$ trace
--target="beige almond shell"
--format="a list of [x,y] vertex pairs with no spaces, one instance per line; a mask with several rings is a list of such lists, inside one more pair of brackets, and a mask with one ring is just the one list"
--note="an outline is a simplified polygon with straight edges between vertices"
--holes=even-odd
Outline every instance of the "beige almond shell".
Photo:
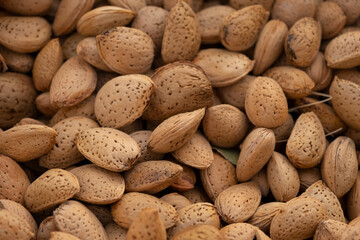
[[236,240],[259,239],[255,237],[256,233],[256,227],[250,224],[246,223],[238,222],[240,223],[233,223],[221,228],[220,232],[225,240]]
[[166,230],[162,221],[160,217],[157,209],[151,208],[146,208],[141,211],[136,217],[130,227],[127,233],[126,240],[146,239],[161,240],[166,240],[167,238],[166,234]]
[[46,126],[40,125],[32,125],[26,125],[16,126],[0,133],[0,153],[5,154],[14,159],[20,162],[24,162],[32,160],[41,156],[49,152],[52,148],[55,143],[55,139],[57,135],[57,131],[52,128]]
[[258,39],[259,35],[261,31],[268,19],[270,13],[264,9],[264,7],[260,5],[255,5],[251,6],[245,7],[230,14],[224,19],[221,25],[219,34],[221,43],[225,46],[228,50],[241,52],[247,50],[253,46]]
[[19,53],[6,48],[2,46],[0,46],[0,54],[3,58],[0,57],[0,61],[2,66],[0,68],[1,71],[4,72],[8,69],[9,69],[15,72],[23,73],[27,73],[31,71],[33,67],[34,62],[34,58],[31,54],[23,53]]
[[241,151],[237,162],[236,169],[237,181],[242,182],[247,181],[257,174],[266,164],[270,158],[274,151],[275,147],[275,135],[271,129],[261,128],[254,128],[246,137],[242,143]]
[[170,187],[175,191],[182,192],[192,189],[195,187],[195,184],[197,180],[195,169],[186,165],[180,164],[179,164],[183,169],[183,170],[179,176],[175,179],[174,183],[172,183]]
[[51,6],[53,1],[51,0],[39,0],[41,1],[35,0],[16,0],[10,1],[2,0],[1,2],[0,0],[0,5],[1,7],[9,12],[13,13],[16,15],[43,15],[48,12]]
[[100,222],[92,212],[82,204],[80,202],[72,200],[68,200],[60,205],[53,213],[54,215],[56,225],[60,231],[66,232],[75,236],[83,240],[107,240],[107,236],[104,228]]
[[80,186],[76,176],[69,172],[64,170],[55,168],[47,171],[30,184],[26,191],[25,198],[25,204],[28,210],[32,212],[38,212],[47,209],[56,205],[62,203],[71,198],[80,191]]
[[298,169],[298,172],[300,180],[300,189],[302,192],[304,191],[309,187],[318,181],[322,179],[320,169],[316,167],[312,167],[314,168],[302,169]]
[[198,66],[189,62],[178,62],[174,63],[168,64],[156,70],[156,71],[151,77],[155,84],[156,88],[149,105],[148,109],[144,112],[143,117],[145,120],[158,121],[162,121],[174,115],[181,113],[195,110],[204,107],[208,107],[212,105],[213,101],[213,91],[210,83],[204,71]]
[[325,58],[329,67],[339,69],[346,69],[358,66],[360,65],[360,45],[359,41],[360,35],[360,31],[351,31],[353,32],[348,32],[340,35],[332,39],[326,47],[325,52]]
[[37,110],[38,110],[47,117],[52,117],[59,109],[59,108],[52,105],[50,99],[50,93],[48,92],[44,92],[40,94],[39,94],[35,100],[35,102]]
[[93,164],[87,164],[70,170],[71,173],[75,175],[79,182],[80,186],[80,191],[74,195],[75,199],[89,203],[96,204],[108,204],[113,203],[117,201],[122,197],[125,190],[125,183],[124,179],[120,174],[113,172],[107,170],[99,167]]
[[[169,10],[169,11],[175,6],[178,1],[176,0],[162,0],[164,9]],[[186,3],[194,10],[192,11],[196,11],[196,9],[194,9],[195,3],[195,2],[199,0],[182,0]]]
[[314,112],[302,113],[296,121],[294,127],[286,145],[286,154],[288,158],[293,165],[298,168],[310,168],[315,166],[319,164],[323,157],[325,152],[326,147],[326,143],[325,134],[321,123],[319,119]]
[[347,196],[347,212],[350,220],[352,220],[360,216],[360,204],[359,206],[360,198],[360,171],[358,171],[356,180],[352,187]]
[[76,137],[81,131],[91,128],[95,128],[99,125],[94,121],[85,117],[77,116],[69,118],[63,120],[54,125],[53,127],[58,134],[55,140],[55,144],[49,153],[40,157],[39,161],[39,165],[46,168],[65,168],[73,165],[85,159],[78,150],[76,146]]
[[179,162],[197,169],[207,169],[212,163],[214,159],[212,149],[210,144],[208,140],[198,131],[190,138],[190,139],[187,143],[180,148],[172,152],[172,156]]
[[170,204],[178,211],[185,207],[190,205],[193,204],[191,201],[184,196],[175,192],[164,195],[160,199]]
[[114,222],[112,222],[107,225],[106,224],[105,230],[107,234],[108,240],[126,240],[127,230],[127,229],[121,227],[117,224]]
[[28,53],[35,52],[39,50],[50,40],[51,36],[51,26],[44,18],[40,17],[32,17],[10,16],[2,16],[0,19],[0,44],[7,48],[16,52],[23,53]]
[[8,72],[0,73],[0,116],[1,114],[0,123],[0,128],[10,128],[23,118],[26,117],[31,117],[35,112],[35,99],[37,95],[36,90],[34,86],[31,78],[24,74],[18,73]]
[[82,15],[84,14],[92,8],[96,0],[64,0],[60,2],[60,3],[57,9],[54,21],[52,27],[55,36],[60,36],[68,34],[72,32],[76,28],[76,24]]
[[223,5],[217,5],[211,7],[205,8],[196,13],[198,20],[199,20],[201,36],[201,43],[204,44],[213,44],[220,43],[219,33],[221,24],[224,18],[228,16],[230,14],[235,11],[235,9],[229,6]]
[[334,2],[341,7],[346,16],[346,23],[347,25],[351,25],[355,23],[359,17],[360,15],[360,2],[356,0],[332,0],[330,1]]
[[265,232],[269,232],[270,228],[271,222],[275,215],[276,215],[285,207],[285,203],[281,202],[268,202],[270,203],[266,203],[259,206],[253,215],[248,221],[251,225],[258,227],[263,231]]
[[267,173],[266,168],[262,168],[255,176],[250,179],[250,181],[254,181],[259,186],[261,193],[262,197],[266,197],[269,194],[270,190],[269,184],[267,178]]
[[96,36],[98,52],[101,58],[110,69],[121,74],[140,74],[148,72],[150,70],[154,57],[155,46],[150,36],[142,31],[134,28],[122,27],[117,27],[105,31],[102,33]]
[[131,10],[136,13],[141,9],[146,6],[146,0],[108,0],[108,2],[112,5],[120,7]]
[[106,226],[108,224],[113,222],[113,219],[111,214],[111,210],[109,205],[88,204],[86,204],[84,205],[89,209],[89,210],[95,214],[95,215],[99,220],[102,224],[104,226]]
[[339,198],[345,195],[351,189],[355,182],[357,178],[358,166],[357,155],[354,142],[349,138],[344,136],[340,136],[330,143],[330,144],[326,150],[324,158],[321,164],[321,174],[323,179],[326,184],[335,194]]
[[339,79],[336,75],[330,87],[329,93],[332,97],[332,104],[333,108],[339,117],[350,127],[355,129],[360,130],[360,118],[359,114],[360,110],[360,85],[354,83],[347,80]]
[[64,57],[64,59],[68,59],[72,57],[77,55],[76,50],[78,43],[85,38],[87,37],[83,36],[77,32],[75,32],[67,37],[62,44],[62,48]]
[[31,231],[31,227],[19,216],[8,210],[0,205],[0,227],[2,231],[0,233],[0,238],[3,239],[17,239],[30,240],[34,238],[34,233]]
[[133,122],[141,116],[149,104],[151,96],[155,90],[155,84],[150,78],[144,75],[135,74],[131,74],[114,78],[105,84],[99,91],[96,96],[94,107],[95,115],[101,126],[106,127],[119,128],[127,125]]
[[148,147],[151,151],[159,153],[166,153],[174,151],[180,148],[186,144],[191,138],[195,133],[201,121],[205,114],[205,107],[197,110],[190,112],[181,113],[173,116],[163,121],[160,125],[155,128],[151,135],[148,143]]
[[200,47],[201,41],[201,35],[199,22],[196,15],[189,5],[183,1],[179,1],[170,11],[167,19],[162,42],[161,55],[164,63],[171,63],[176,61],[187,60],[191,60],[198,52]]
[[164,155],[162,154],[152,152],[149,148],[148,150],[148,142],[150,137],[152,133],[152,131],[146,130],[142,130],[140,131],[136,131],[130,134],[130,135],[138,144],[140,148],[141,152],[141,154],[136,161],[136,163],[153,160],[158,160],[162,159]]
[[175,182],[182,172],[183,168],[179,165],[169,161],[163,160],[155,160],[153,161],[147,161],[140,163],[136,164],[130,169],[124,173],[125,184],[127,192],[144,192],[150,194],[154,194],[159,192],[165,189]]
[[51,232],[49,240],[80,240],[79,238],[71,234],[64,232],[56,231],[52,231],[54,232]]
[[[349,137],[354,141],[357,148],[360,146],[360,130],[357,130],[353,128],[348,128],[346,132],[345,133],[346,136]],[[360,163],[360,159],[359,157],[359,161]]]
[[127,134],[119,130],[111,128],[92,128],[81,131],[77,136],[76,141],[77,148],[83,156],[98,166],[111,171],[119,172],[127,170],[131,168],[140,154],[140,149],[136,141]]
[[222,219],[227,223],[231,223],[242,222],[247,220],[254,214],[260,203],[261,197],[261,193],[259,188],[255,182],[247,182],[234,185],[222,191],[217,197],[215,201],[215,205],[218,213]]
[[315,19],[320,22],[322,31],[322,38],[325,39],[329,39],[334,37],[335,36],[342,30],[346,23],[346,17],[342,9],[336,3],[332,2],[322,2],[316,7]]
[[171,240],[183,240],[187,239],[196,240],[208,239],[215,240],[222,240],[224,239],[219,230],[215,227],[211,225],[207,225],[203,224],[205,225],[200,225],[190,226],[180,231],[171,238]]
[[31,118],[24,118],[20,120],[15,126],[22,125],[34,124],[39,125],[46,125],[46,124],[39,120],[38,120]]
[[195,185],[193,188],[183,192],[180,193],[192,202],[192,203],[207,202],[211,202],[211,201],[204,190],[204,189]]
[[285,46],[285,53],[289,62],[293,65],[297,67],[307,67],[311,65],[315,58],[319,50],[321,42],[321,26],[319,22],[310,17],[306,17],[299,20],[290,28],[284,44]]
[[195,58],[194,57],[193,63],[199,66],[203,69],[207,76],[210,82],[213,87],[224,87],[232,84],[236,82],[249,73],[253,68],[255,62],[251,60],[245,55],[241,53],[233,52],[224,49],[214,48],[207,48],[209,49],[200,50]]
[[206,169],[201,170],[200,173],[201,181],[204,189],[209,197],[214,201],[219,194],[224,190],[231,186],[237,184],[236,173],[236,169],[234,165],[219,154],[214,152],[213,155],[213,160],[211,165]]
[[267,77],[258,77],[251,82],[248,89],[246,93],[245,102],[245,107],[246,113],[250,121],[257,127],[273,128],[277,127],[281,125],[286,121],[288,114],[288,105],[286,97],[280,85],[276,81],[271,78]]
[[310,66],[304,69],[304,70],[313,81],[315,85],[312,90],[312,91],[316,91],[323,90],[330,85],[330,84],[333,79],[332,70],[331,68],[327,66],[324,55],[320,50],[314,60]]
[[51,232],[58,231],[59,231],[55,223],[54,216],[52,215],[53,216],[46,217],[40,224],[38,230],[37,236],[37,240],[47,240],[50,238]]
[[0,199],[8,199],[24,205],[24,198],[26,190],[30,184],[29,178],[24,171],[17,162],[10,158],[4,155],[0,155]]
[[292,115],[290,114],[288,114],[287,120],[283,124],[278,127],[272,129],[275,135],[276,141],[287,140],[289,136],[290,136],[294,125],[294,121]]
[[360,228],[360,217],[358,217],[349,222],[349,223],[345,229],[342,235],[341,240],[348,240],[357,239],[360,233],[359,226]]
[[240,9],[250,5],[261,4],[266,10],[270,11],[274,2],[274,0],[230,0],[229,2],[230,6],[231,6],[236,9]]
[[131,10],[114,6],[103,6],[91,10],[87,12],[81,16],[77,23],[77,30],[81,35],[86,36],[95,36],[102,33],[103,31],[119,26],[126,26],[132,21],[135,16],[135,12],[131,11]]
[[350,68],[352,69],[340,69],[335,71],[337,72],[334,73],[338,78],[350,81],[359,85],[360,85],[360,71],[355,68]]
[[283,51],[283,47],[285,39],[288,33],[288,29],[285,23],[279,20],[272,20],[267,22],[261,32],[258,40],[255,47],[254,54],[254,58],[255,64],[252,72],[256,75],[260,75],[277,60]]
[[278,82],[287,97],[292,99],[303,98],[310,94],[315,85],[312,79],[307,75],[305,71],[296,68],[291,66],[278,66],[268,69],[263,75],[267,77],[271,78]]
[[287,202],[284,208],[277,214],[276,214],[271,223],[270,230],[270,235],[271,239],[275,240],[290,239],[304,239],[311,238],[314,234],[317,227],[322,221],[327,219],[328,217],[326,209],[323,203],[315,198],[306,196],[301,196],[291,200]]
[[35,87],[38,91],[42,91],[42,92],[50,90],[50,85],[53,77],[62,64],[63,60],[63,53],[58,37],[49,41],[41,50],[36,57],[32,71],[32,74]]
[[178,216],[177,212],[173,206],[166,202],[154,196],[142,193],[134,192],[124,194],[122,198],[117,202],[112,205],[112,214],[115,222],[122,227],[128,229],[135,219],[138,214],[145,208],[154,208],[158,210],[160,217],[163,222],[166,229],[167,229],[175,225],[176,221],[178,220]]
[[321,240],[336,239],[340,239],[346,228],[347,224],[336,220],[331,219],[327,219],[327,220],[321,222],[318,226],[314,235],[314,240]]

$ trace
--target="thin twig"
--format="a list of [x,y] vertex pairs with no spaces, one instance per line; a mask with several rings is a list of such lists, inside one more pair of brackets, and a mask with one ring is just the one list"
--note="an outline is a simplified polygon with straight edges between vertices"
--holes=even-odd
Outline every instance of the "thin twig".
[[309,95],[312,95],[326,97],[326,99],[312,103],[306,104],[299,106],[288,109],[288,113],[293,112],[299,109],[312,106],[323,103],[330,101],[332,98],[332,96],[330,95],[318,92],[313,92]]

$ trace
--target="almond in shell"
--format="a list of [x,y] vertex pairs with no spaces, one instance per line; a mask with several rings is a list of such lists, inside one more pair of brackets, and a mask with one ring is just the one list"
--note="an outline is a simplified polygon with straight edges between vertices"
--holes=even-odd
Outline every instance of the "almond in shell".
[[33,67],[34,62],[34,58],[32,55],[25,53],[19,53],[6,48],[2,46],[0,46],[0,55],[2,55],[3,59],[0,58],[1,65],[0,70],[4,73],[8,68],[14,72],[27,73],[31,71]]
[[37,235],[37,239],[40,240],[47,240],[50,238],[51,232],[57,231],[59,230],[57,227],[53,216],[48,216],[50,217],[47,217],[40,223]]
[[170,204],[178,211],[185,207],[190,205],[193,204],[191,201],[182,195],[179,194],[175,192],[174,193],[170,193],[163,196],[160,199],[164,201],[169,203]]
[[266,10],[270,11],[274,2],[274,0],[230,0],[229,3],[230,5],[236,9],[240,9],[250,5],[261,4]]
[[315,85],[312,90],[317,91],[325,89],[331,82],[333,78],[332,72],[331,68],[327,66],[324,55],[322,52],[318,52],[318,53],[314,60],[310,66],[304,69],[304,70],[313,81]]
[[347,207],[348,211],[347,212],[350,220],[352,220],[359,216],[360,216],[360,204],[359,206],[360,198],[360,171],[358,171],[356,180],[354,184],[349,192],[347,196]]
[[300,190],[303,191],[304,191],[313,184],[322,179],[320,169],[316,167],[312,167],[314,168],[302,169],[298,169],[299,176],[300,180]]
[[346,228],[346,223],[341,222],[331,219],[327,219],[329,220],[322,221],[318,226],[314,235],[314,240],[321,240],[336,239],[340,239]]
[[332,2],[322,2],[316,7],[315,19],[320,22],[322,30],[322,35],[323,39],[329,39],[334,37],[335,36],[342,30],[346,23],[346,17],[342,9],[336,3]]
[[195,186],[196,180],[197,180],[194,168],[187,166],[188,165],[178,164],[184,169],[171,185],[170,188],[176,191],[181,192],[191,189],[193,189]]
[[138,144],[140,148],[141,152],[141,153],[137,160],[136,159],[136,163],[138,163],[151,160],[158,160],[162,159],[164,155],[162,154],[155,153],[149,150],[148,147],[148,142],[150,137],[152,133],[152,131],[144,130],[140,130],[142,131],[137,131],[130,134],[130,135]]
[[347,25],[350,25],[356,22],[360,15],[360,2],[356,0],[332,0],[330,1],[334,2],[339,5],[345,14],[346,16],[346,21]]
[[285,203],[279,202],[268,202],[270,203],[266,203],[259,206],[256,211],[253,215],[248,221],[251,225],[258,227],[263,231],[265,232],[269,232],[272,219],[285,207]]
[[0,206],[0,227],[2,230],[0,234],[0,238],[3,239],[19,239],[30,240],[34,238],[34,234],[31,230],[30,226],[19,216],[8,210],[1,205]]
[[68,59],[72,57],[77,55],[76,50],[78,43],[85,38],[87,37],[83,36],[77,32],[75,32],[67,37],[64,41],[62,45],[64,59]]
[[52,117],[59,109],[51,104],[50,98],[50,94],[49,92],[45,92],[40,94],[39,94],[36,99],[35,102],[37,110],[38,110],[47,117]]
[[137,12],[141,9],[146,6],[146,0],[109,0],[108,2],[112,5],[127,9],[134,11],[132,12]]
[[53,2],[52,0],[39,0],[41,1],[35,0],[19,0],[9,1],[3,0],[1,1],[0,2],[0,6],[4,9],[8,11],[17,15],[42,15],[48,12]]
[[205,225],[200,225],[190,226],[180,231],[171,238],[171,240],[199,240],[204,239],[219,240],[223,240],[223,238],[219,230],[215,227],[211,225],[209,225],[203,224]]
[[53,232],[51,232],[49,240],[66,240],[64,239],[69,240],[80,240],[79,238],[71,234],[65,232],[55,231]]
[[119,225],[114,222],[112,222],[107,225],[106,224],[105,230],[107,234],[109,240],[126,240],[127,231],[128,230],[124,228],[119,226]]

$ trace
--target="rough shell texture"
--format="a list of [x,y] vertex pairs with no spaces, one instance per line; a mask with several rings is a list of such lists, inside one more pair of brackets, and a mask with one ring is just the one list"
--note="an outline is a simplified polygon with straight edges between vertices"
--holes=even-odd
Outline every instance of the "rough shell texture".
[[322,2],[317,6],[316,10],[315,19],[319,21],[321,25],[322,31],[322,37],[323,39],[327,39],[331,38],[335,36],[342,30],[346,23],[346,17],[340,6],[333,2]]
[[298,169],[299,176],[300,180],[300,187],[301,191],[304,191],[313,184],[322,179],[320,169],[316,167],[312,167],[314,168],[302,169]]
[[171,186],[171,190],[172,189],[175,191],[182,192],[187,190],[192,189],[196,186],[195,185],[197,179],[195,171],[196,170],[191,167],[187,166],[188,165],[179,164],[183,169],[182,173],[180,174],[178,178],[176,178],[174,182]]
[[359,205],[360,199],[360,171],[359,171],[355,182],[348,194],[347,201],[347,206],[348,210],[347,212],[350,220],[352,220],[359,216],[360,216],[360,203]]
[[149,148],[148,150],[148,142],[150,137],[152,133],[152,131],[144,130],[140,130],[142,131],[137,131],[130,134],[130,135],[138,144],[140,148],[141,152],[141,153],[137,160],[136,159],[136,163],[138,163],[151,160],[158,160],[162,159],[164,155],[162,154],[152,152]]
[[332,71],[330,67],[327,66],[324,55],[322,52],[318,52],[318,53],[314,60],[310,66],[304,69],[305,71],[315,84],[314,88],[311,90],[316,91],[322,90],[329,86],[329,85],[333,79]]
[[31,230],[30,226],[19,216],[8,210],[4,208],[0,205],[0,227],[2,231],[0,233],[0,238],[3,239],[21,239],[28,240],[33,239],[34,235],[34,234]]
[[350,68],[352,69],[342,69],[338,70],[334,73],[338,78],[350,81],[359,85],[360,85],[360,71],[355,68]]
[[50,94],[49,92],[45,92],[38,95],[35,101],[36,107],[39,111],[47,117],[52,117],[59,109],[51,104],[50,99]]
[[68,59],[72,57],[77,55],[76,50],[78,43],[84,39],[85,37],[81,35],[77,32],[75,32],[67,37],[64,41],[62,45],[64,59]]
[[48,216],[50,217],[47,217],[40,223],[37,235],[37,240],[47,240],[50,238],[51,232],[60,230],[56,227],[55,221],[53,216]]
[[27,73],[31,71],[33,67],[34,62],[34,58],[31,54],[23,53],[19,53],[6,48],[2,46],[0,46],[0,55],[2,55],[3,59],[2,60],[0,56],[0,60],[2,66],[0,68],[1,71],[4,72],[8,69],[15,72],[23,73]]
[[107,234],[108,240],[125,240],[126,238],[127,233],[127,229],[121,227],[117,224],[113,222],[106,225],[105,230]]
[[346,16],[346,21],[347,25],[350,25],[356,22],[360,15],[360,2],[356,0],[332,0],[330,1],[334,2],[340,6],[344,12]]
[[53,1],[51,0],[39,0],[41,1],[35,0],[17,0],[9,1],[4,0],[0,1],[0,6],[10,12],[19,15],[42,15],[47,12],[48,12],[51,6]]
[[113,5],[124,8],[129,9],[135,12],[137,12],[141,9],[146,6],[146,0],[109,0],[108,2],[112,5]]
[[314,240],[321,240],[336,239],[340,239],[344,232],[346,228],[347,224],[342,222],[337,221],[332,219],[329,219],[324,221],[319,224],[314,235]]
[[224,240],[236,240],[257,239],[255,236],[256,234],[256,227],[250,224],[246,223],[232,223],[220,229],[220,232],[224,238]]
[[186,228],[181,231],[180,231],[171,238],[171,240],[199,240],[204,239],[219,240],[223,240],[223,238],[219,230],[215,227],[211,225],[197,225],[195,226],[191,226]]
[[74,236],[74,235],[67,233],[66,232],[54,231],[55,232],[51,232],[49,240],[80,240],[79,238]]
[[187,206],[193,204],[191,201],[182,195],[179,194],[175,192],[174,193],[170,193],[163,196],[160,199],[164,201],[169,203],[170,204],[178,211]]
[[287,120],[283,124],[278,127],[272,129],[275,135],[277,141],[282,140],[287,140],[291,133],[294,125],[294,121],[292,115],[290,114],[288,114]]
[[261,230],[265,232],[269,232],[272,219],[285,207],[285,203],[279,202],[268,202],[270,203],[266,203],[259,206],[254,214],[248,221],[251,224],[255,226],[260,228]]

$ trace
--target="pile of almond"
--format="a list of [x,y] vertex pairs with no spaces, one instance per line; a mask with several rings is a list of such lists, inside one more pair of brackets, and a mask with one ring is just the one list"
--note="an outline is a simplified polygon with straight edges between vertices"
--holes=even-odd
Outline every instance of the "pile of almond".
[[281,240],[304,239],[327,240],[360,240],[360,0],[0,0],[0,240],[167,240]]

